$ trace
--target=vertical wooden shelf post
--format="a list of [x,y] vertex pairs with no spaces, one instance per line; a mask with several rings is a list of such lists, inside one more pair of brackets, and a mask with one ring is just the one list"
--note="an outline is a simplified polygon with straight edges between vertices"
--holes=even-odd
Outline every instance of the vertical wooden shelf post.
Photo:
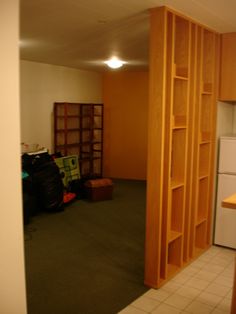
[[151,11],[150,46],[151,51],[150,60],[150,81],[149,85],[150,97],[149,103],[148,132],[149,133],[147,167],[147,194],[146,229],[145,264],[145,284],[152,287],[156,288],[160,285],[161,241],[161,237],[163,196],[163,173],[164,163],[165,109],[165,94],[166,58],[167,24],[166,26],[167,18],[165,7],[160,9]]

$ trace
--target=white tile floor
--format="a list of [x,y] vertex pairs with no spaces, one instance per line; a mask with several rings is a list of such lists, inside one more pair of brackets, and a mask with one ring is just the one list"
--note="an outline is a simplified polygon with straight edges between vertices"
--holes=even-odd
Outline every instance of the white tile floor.
[[158,314],[186,313],[199,314],[211,313],[218,314],[225,314],[230,313],[234,268],[235,251],[223,248],[213,246],[196,260],[184,269],[171,280],[158,290],[151,289],[120,312],[118,314],[143,314],[147,313]]

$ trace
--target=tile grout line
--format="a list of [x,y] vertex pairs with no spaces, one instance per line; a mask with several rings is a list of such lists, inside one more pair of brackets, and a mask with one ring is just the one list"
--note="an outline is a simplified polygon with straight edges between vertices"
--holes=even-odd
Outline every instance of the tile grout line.
[[[181,312],[179,313],[187,312],[186,310],[192,303],[196,301],[200,294],[204,293],[208,293],[207,289],[211,284],[220,285],[214,281],[220,276],[224,276],[227,280],[228,277],[221,274],[233,263],[233,259],[228,262],[225,266],[217,264],[213,260],[221,255],[220,258],[224,259],[223,255],[224,251],[220,248],[216,254],[209,254],[212,255],[210,259],[204,261],[200,260],[204,265],[198,268],[193,265],[191,266],[197,269],[196,273],[190,275],[186,275],[186,277],[189,277],[186,282],[182,283],[175,282],[173,279],[170,282],[179,286],[176,290],[172,291],[166,298],[161,301],[151,296],[146,296],[142,295],[141,297],[159,302],[159,304],[154,307],[151,311],[147,311],[137,306],[129,304],[130,306],[145,313],[152,313],[159,307],[163,304],[171,307],[177,310]],[[198,290],[199,292],[195,297],[191,298],[187,296],[182,296],[185,298],[192,301],[182,309],[180,309],[174,305],[169,304],[164,302],[173,295],[176,294],[178,295],[177,291],[185,287],[186,283],[191,279],[204,280],[200,278],[195,278],[198,273],[204,270],[204,268],[207,264],[211,264],[224,268],[219,272],[208,272],[216,275],[213,280],[209,281],[209,282],[205,288],[201,289],[194,287],[188,286],[191,288]],[[222,299],[214,305],[213,305],[200,301],[198,302],[203,304],[212,308],[209,313],[211,313],[218,307],[220,303],[227,299],[232,299],[226,297],[232,288],[228,287],[229,286],[221,285],[230,290],[223,296],[210,292],[209,293]],[[153,290],[169,293],[169,291],[165,290],[164,286],[159,289],[155,289]],[[152,288],[147,291],[147,292],[152,290]],[[220,310],[226,313],[223,309]],[[205,256],[203,254],[200,258]],[[197,259],[194,261],[196,262],[199,260]],[[189,263],[188,267],[192,265]]]

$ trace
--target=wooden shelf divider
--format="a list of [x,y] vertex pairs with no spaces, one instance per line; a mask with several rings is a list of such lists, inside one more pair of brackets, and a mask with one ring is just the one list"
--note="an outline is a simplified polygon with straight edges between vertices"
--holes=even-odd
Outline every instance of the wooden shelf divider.
[[219,47],[219,34],[203,26],[165,7],[151,9],[151,48],[150,71],[149,143],[148,154],[146,243],[145,283],[154,288],[159,287],[168,280],[184,266],[193,260],[209,246],[209,236],[211,228],[212,193],[214,154],[215,129],[216,117],[215,113],[217,82],[216,76],[217,72],[217,59]]

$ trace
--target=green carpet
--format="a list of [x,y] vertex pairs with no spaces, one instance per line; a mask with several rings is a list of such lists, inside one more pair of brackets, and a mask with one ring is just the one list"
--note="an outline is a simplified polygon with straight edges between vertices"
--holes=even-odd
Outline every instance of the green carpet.
[[144,181],[122,180],[114,180],[115,184],[113,196],[113,200],[92,203],[85,200],[78,200],[66,207],[64,212],[53,214],[44,213],[33,218],[29,225],[25,227],[25,250],[28,314],[115,314],[145,292],[148,288],[143,285],[144,267],[145,208],[145,197],[146,187]]

